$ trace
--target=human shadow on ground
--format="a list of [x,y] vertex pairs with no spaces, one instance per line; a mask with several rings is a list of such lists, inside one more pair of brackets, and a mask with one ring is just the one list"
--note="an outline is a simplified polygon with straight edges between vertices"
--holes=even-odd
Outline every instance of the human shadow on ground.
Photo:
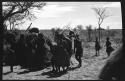
[[[71,68],[70,66],[70,69],[69,67],[67,71],[55,72],[51,71],[45,72],[44,71],[41,75],[45,76],[43,75],[48,75],[47,79],[48,78],[52,78],[59,77],[63,75],[68,73],[68,71],[71,71],[81,67],[77,66],[77,67],[73,67]],[[38,76],[38,75],[37,74],[37,76]]]
[[[54,78],[59,77],[67,73],[67,71],[56,72],[48,71],[49,72],[45,72],[40,75],[48,75],[47,79],[48,78]],[[38,76],[38,75],[37,74],[37,76]]]
[[23,74],[31,72],[39,71],[45,69],[47,67],[39,67],[35,68],[29,68],[26,70],[25,70],[22,72],[16,73],[19,74]]

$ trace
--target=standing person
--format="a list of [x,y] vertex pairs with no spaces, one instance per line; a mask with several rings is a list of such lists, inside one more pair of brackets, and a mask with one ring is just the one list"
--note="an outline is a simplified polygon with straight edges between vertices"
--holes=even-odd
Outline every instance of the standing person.
[[10,46],[7,46],[7,50],[5,51],[8,51],[7,55],[8,53],[7,58],[7,62],[10,66],[10,69],[12,73],[13,71],[13,67],[15,64],[15,35],[13,33],[9,33],[5,36],[7,37],[6,40],[8,41],[8,45]]
[[13,49],[12,48],[8,48],[9,54],[8,56],[9,60],[8,59],[10,66],[10,71],[13,72],[13,67],[15,64],[14,65],[15,57],[15,53]]
[[99,56],[99,50],[101,49],[100,45],[98,41],[98,37],[96,37],[95,46],[96,55],[94,56]]
[[79,63],[79,65],[77,66],[81,67],[82,66],[82,62],[81,58],[83,53],[82,43],[79,38],[79,35],[76,35],[75,44],[75,57],[76,59]]
[[22,34],[21,33],[20,38],[17,44],[17,49],[16,47],[17,51],[16,49],[17,56],[17,60],[19,64],[20,66],[21,64],[21,68],[25,66],[26,64],[26,60],[27,60],[26,56],[26,52],[25,41],[25,36],[26,35]]
[[13,71],[13,67],[15,64],[14,60],[15,62],[15,56],[16,58],[15,53],[15,45],[16,45],[15,41],[15,37],[14,34],[11,42],[11,48],[9,49],[10,53],[10,62],[11,60],[10,68],[12,73]]
[[71,53],[74,54],[74,41],[75,33],[74,32],[70,30],[69,34],[69,38],[70,38],[72,44],[71,45]]
[[26,66],[31,68],[32,62],[32,41],[31,43],[32,38],[31,34],[28,33],[27,37],[26,38],[26,48],[27,60],[26,64],[28,65]]
[[39,33],[38,36],[36,43],[37,42],[36,56],[37,57],[36,61],[37,59],[37,64],[40,66],[44,64],[44,60],[45,54],[46,52],[44,51],[46,51],[45,48],[45,43],[44,45],[45,41],[44,37],[42,33]]
[[113,50],[114,50],[111,45],[111,41],[110,43],[109,38],[108,36],[106,39],[106,51],[108,56],[108,58]]

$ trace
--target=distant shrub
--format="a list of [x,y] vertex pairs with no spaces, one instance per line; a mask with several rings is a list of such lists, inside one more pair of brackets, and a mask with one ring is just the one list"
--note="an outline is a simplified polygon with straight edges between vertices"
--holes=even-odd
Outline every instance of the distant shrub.
[[117,44],[123,43],[122,42],[122,38],[113,38],[114,42]]

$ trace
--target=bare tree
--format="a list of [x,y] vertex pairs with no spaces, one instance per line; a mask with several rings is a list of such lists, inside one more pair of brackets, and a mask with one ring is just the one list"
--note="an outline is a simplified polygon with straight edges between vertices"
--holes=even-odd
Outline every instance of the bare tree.
[[47,4],[43,2],[30,2],[32,1],[28,2],[24,1],[26,2],[2,2],[2,6],[3,8],[2,12],[3,24],[4,22],[5,26],[7,21],[11,23],[13,23],[21,21],[25,18],[27,18],[31,20],[31,19],[35,17],[33,13],[30,11],[35,8],[40,9]]
[[110,31],[109,33],[110,28],[111,27],[107,26],[107,35],[111,36],[110,35]]
[[69,23],[64,26],[63,29],[70,30],[71,30],[71,25],[70,27],[71,23],[70,21]]
[[16,17],[11,17],[13,18],[9,18],[8,21],[10,25],[8,26],[10,26],[10,30],[14,30],[16,28],[14,27],[22,24],[26,22],[22,20],[17,20]]
[[95,7],[93,8],[92,8],[95,12],[97,15],[98,20],[98,24],[99,32],[98,30],[99,40],[99,44],[100,42],[100,32],[101,26],[104,20],[105,19],[110,16],[112,15],[107,14],[106,10],[107,12],[107,7]]

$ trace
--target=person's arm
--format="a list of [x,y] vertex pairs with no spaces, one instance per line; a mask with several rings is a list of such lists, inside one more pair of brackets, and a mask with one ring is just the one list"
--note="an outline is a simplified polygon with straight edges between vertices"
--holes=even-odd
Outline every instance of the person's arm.
[[106,41],[103,46],[106,47]]
[[15,51],[10,48],[8,48],[9,52],[14,53],[14,52]]

